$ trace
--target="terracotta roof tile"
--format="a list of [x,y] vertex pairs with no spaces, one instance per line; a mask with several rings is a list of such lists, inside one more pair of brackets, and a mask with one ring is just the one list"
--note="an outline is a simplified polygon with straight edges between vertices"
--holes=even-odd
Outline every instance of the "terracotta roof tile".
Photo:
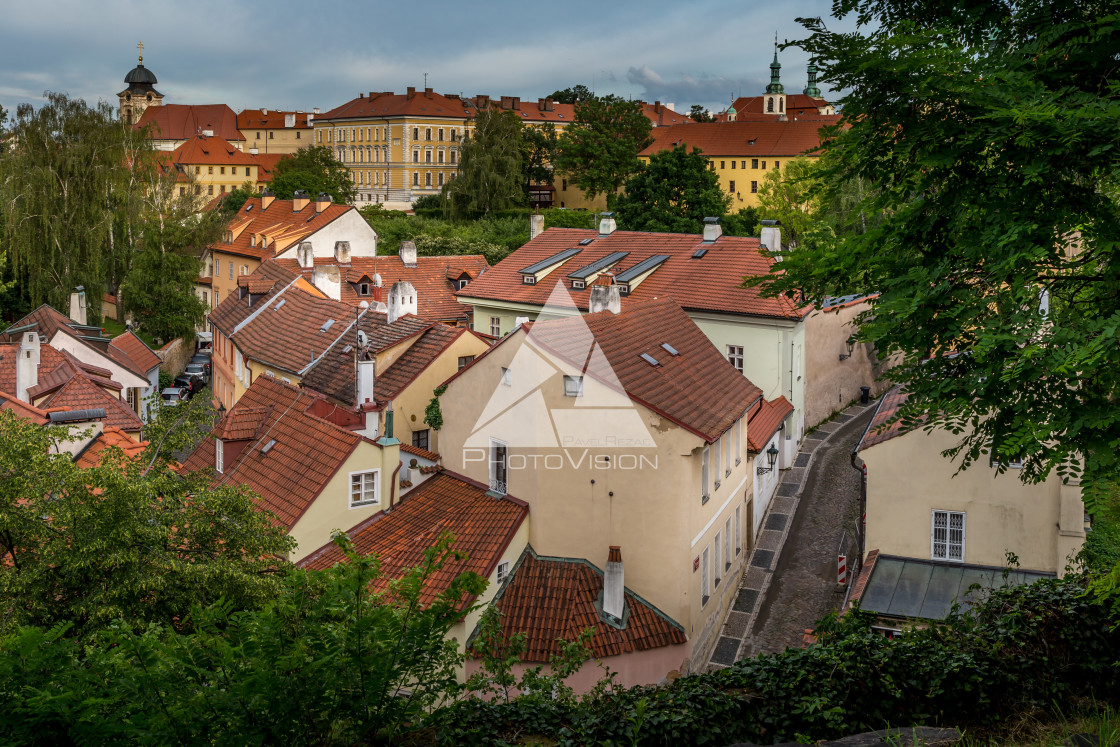
[[195,105],[165,104],[147,108],[135,126],[137,129],[151,124],[151,137],[155,139],[178,140],[186,140],[195,137],[204,130],[213,130],[214,136],[230,141],[240,141],[244,140],[237,128],[237,117],[229,106],[223,104],[211,105]]
[[[818,107],[830,105],[825,99],[818,97],[813,97],[803,94],[786,94],[786,113],[788,117],[805,116],[823,116],[817,114]],[[761,114],[776,120],[776,115],[765,113],[765,97],[761,95],[737,98],[732,105],[738,115]]]
[[104,408],[106,416],[103,422],[106,427],[116,427],[129,432],[139,432],[144,425],[139,416],[126,403],[83,375],[75,375],[39,404],[39,408],[46,409],[61,408],[67,410],[75,410]]
[[146,441],[138,442],[118,427],[107,427],[99,435],[88,444],[75,461],[76,466],[85,469],[97,466],[101,463],[102,456],[108,448],[115,447],[122,450],[126,459],[131,459],[143,452],[147,445]]
[[[464,319],[471,309],[456,299],[454,281],[464,276],[473,281],[490,268],[483,255],[418,256],[416,267],[406,267],[397,254],[374,257],[353,257],[349,268],[342,267],[341,301],[355,305],[365,301],[373,303],[373,288],[368,296],[359,295],[359,283],[373,281],[374,276],[380,273],[383,283],[383,300],[387,301],[389,289],[395,281],[409,281],[417,290],[418,316],[429,321],[448,321]],[[277,259],[282,266],[295,273],[299,272],[298,260],[289,258]],[[338,265],[333,258],[315,258],[315,266],[327,266]]]
[[849,607],[860,600],[865,589],[879,555],[879,551],[876,549],[868,552],[867,556],[862,569],[859,575],[854,582],[849,599]]
[[[0,391],[14,395],[16,391],[16,365],[19,346],[19,342],[0,343]],[[69,365],[68,359],[59,351],[47,345],[40,345],[40,353],[39,380],[60,366]]]
[[441,458],[439,454],[408,444],[401,443],[400,448],[401,452],[410,454],[435,462],[439,462]]
[[142,371],[146,373],[161,365],[162,361],[141,339],[132,332],[128,331],[112,339],[108,348],[108,355],[121,365],[136,371]]
[[196,135],[185,141],[174,150],[171,157],[171,161],[176,164],[193,165],[197,164],[208,165],[240,165],[251,166],[257,163],[254,157],[237,149],[228,140],[218,137],[210,137],[202,135]]
[[[386,579],[396,578],[403,571],[421,564],[425,550],[433,545],[445,531],[454,535],[453,549],[465,554],[463,558],[449,561],[434,574],[423,590],[421,601],[428,604],[459,574],[470,571],[489,578],[529,510],[525,503],[508,497],[496,498],[489,495],[485,487],[449,472],[441,472],[408,493],[389,513],[381,512],[348,531],[356,550],[363,555],[378,555]],[[346,561],[342,552],[332,543],[321,548],[299,563],[301,567],[321,570]]]
[[815,152],[820,146],[820,127],[839,122],[839,116],[803,121],[743,121],[687,124],[652,130],[653,143],[638,154],[645,157],[681,144],[700,149],[706,157],[733,156],[737,158],[771,157],[782,156],[790,158]]
[[20,417],[37,424],[44,425],[49,422],[48,412],[33,406],[18,399],[13,395],[0,390],[0,410],[10,410]]
[[784,420],[794,409],[792,404],[782,396],[772,401],[761,400],[752,409],[748,418],[748,450],[759,454]]
[[603,622],[596,608],[596,601],[603,589],[602,569],[583,559],[540,557],[529,547],[525,551],[493,603],[501,611],[503,637],[519,633],[526,634],[526,650],[522,658],[529,662],[547,662],[552,655],[559,653],[557,640],[573,641],[588,627],[595,629],[590,644],[595,658],[619,655],[686,643],[687,639],[681,626],[627,588],[625,594],[628,615],[623,630]]
[[[255,293],[242,298],[237,295],[227,295],[208,315],[208,321],[227,336],[232,334],[233,330],[252,313],[298,279],[298,275],[291,273],[272,260],[261,263],[255,271],[248,276],[242,276],[247,284],[250,278],[254,279],[261,278],[271,282],[271,290],[259,295]],[[240,287],[241,278],[238,282]]]
[[[601,237],[596,230],[550,228],[500,262],[456,294],[465,301],[473,298],[532,304],[542,306],[548,301],[557,283],[561,282],[579,309],[587,310],[590,290],[572,290],[568,274],[616,252],[627,252],[626,256],[612,268],[617,275],[656,255],[666,255],[670,257],[622,299],[622,309],[633,303],[666,296],[673,297],[686,311],[709,311],[739,315],[800,319],[807,312],[785,297],[763,298],[758,289],[741,287],[744,278],[767,274],[774,261],[762,255],[757,238],[722,236],[714,243],[703,244],[701,235],[619,231]],[[523,284],[522,269],[574,247],[581,250],[534,285]],[[709,250],[702,258],[693,258],[693,253],[702,248]],[[581,247],[582,240],[592,240]]]
[[267,420],[274,407],[270,406],[235,408],[226,416],[222,418],[212,431],[213,436],[224,441],[243,440],[254,439],[258,434],[262,426]]
[[[307,129],[311,126],[308,121],[308,114],[304,112],[252,109],[245,109],[236,114],[237,127],[242,130],[247,129]],[[285,127],[286,115],[294,115],[294,127]]]
[[289,156],[289,154],[250,154],[256,162],[258,166],[257,183],[270,183],[274,178],[276,169],[280,161]]
[[363,95],[315,117],[316,122],[362,118],[411,115],[416,116],[466,119],[476,117],[477,109],[469,99],[463,100],[456,96],[446,96],[428,89],[413,93],[397,94],[390,92],[372,92],[368,97]]
[[887,423],[898,414],[899,408],[906,402],[908,395],[902,390],[901,386],[895,386],[881,397],[875,413],[857,449],[861,450],[884,442],[907,432],[902,421],[898,420],[888,426]]
[[[270,511],[278,524],[290,530],[348,458],[363,438],[306,412],[317,398],[315,394],[301,390],[270,377],[259,377],[223,419],[238,419],[243,410],[270,408],[269,415],[258,430],[259,435],[245,447],[235,459],[227,460],[222,474],[215,475],[215,483],[241,484],[259,495],[258,507]],[[183,463],[183,469],[189,471],[213,469],[215,465],[215,439],[208,436]],[[277,442],[263,455],[261,448],[273,439]],[[218,431],[224,430],[224,423],[219,423]]]
[[[47,305],[43,304],[7,328],[0,338],[9,341],[18,341],[20,329],[33,326],[50,341],[60,329],[77,338],[81,344],[93,351],[112,360],[126,369],[142,378],[146,378],[148,369],[139,369],[139,363],[133,360],[131,356],[123,356],[110,351],[112,343],[109,338],[103,338],[95,343],[85,338],[102,338],[102,328],[89,325],[79,325],[76,321]],[[90,373],[96,373],[107,377],[111,375],[108,369],[92,367],[88,364],[80,363],[75,358],[75,364],[85,369]]]
[[[616,377],[628,396],[711,442],[718,438],[761,396],[761,390],[735,369],[671,297],[630,305],[618,316],[608,311],[535,323],[529,328],[528,337],[533,343],[585,368],[586,373],[609,383]],[[587,329],[604,356],[588,355],[590,346]],[[662,344],[669,344],[678,354],[673,356]],[[647,362],[642,355],[651,356],[657,365]]]
[[[315,200],[311,200],[299,211],[293,211],[293,201],[274,199],[266,209],[262,209],[262,197],[249,198],[228,221],[227,227],[235,233],[232,243],[217,243],[208,247],[213,251],[261,259],[270,258],[304,240],[355,208],[351,206],[332,203],[321,212],[317,213]],[[207,207],[217,205],[216,200]]]

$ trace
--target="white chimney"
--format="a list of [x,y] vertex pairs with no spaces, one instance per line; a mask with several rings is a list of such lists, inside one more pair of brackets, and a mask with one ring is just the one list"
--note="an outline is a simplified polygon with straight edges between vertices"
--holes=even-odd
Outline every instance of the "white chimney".
[[17,353],[16,376],[16,397],[24,402],[31,403],[27,393],[28,389],[33,388],[38,385],[38,368],[40,361],[40,343],[38,331],[32,330],[22,333],[20,346]]
[[255,147],[251,147],[248,152],[252,155],[258,155],[259,153],[259,149]]
[[329,298],[337,301],[341,301],[341,277],[339,268],[335,265],[321,265],[312,268],[312,283]]
[[201,134],[205,137],[213,137],[215,132],[211,129],[203,129]]
[[604,573],[604,583],[602,608],[604,613],[617,620],[622,620],[625,606],[624,581],[624,572],[623,563],[619,546],[610,546],[608,558]]
[[781,251],[781,241],[780,222],[776,220],[763,220],[760,235],[760,243],[763,247],[772,251]]
[[589,313],[595,313],[603,311],[608,311],[616,315],[620,313],[621,309],[621,298],[619,288],[616,284],[604,285],[597,284],[592,286],[589,296]]
[[715,242],[722,234],[722,230],[719,217],[704,217],[703,242]]
[[417,292],[413,285],[406,281],[398,281],[392,285],[389,294],[387,322],[391,324],[403,316],[409,314],[417,315]]
[[400,246],[399,253],[400,258],[405,267],[414,268],[417,266],[417,249],[414,241],[403,241]]
[[539,214],[530,215],[530,240],[532,240],[544,232],[544,216]]
[[70,295],[70,302],[69,317],[81,325],[87,325],[87,319],[86,295],[83,286],[77,286]]
[[284,120],[284,124],[285,128],[295,128],[296,115],[293,113],[290,114],[285,114]]
[[376,363],[375,359],[371,357],[367,360],[359,359],[358,364],[357,397],[356,405],[360,408],[364,404],[374,402],[375,367]]
[[269,111],[268,109],[262,109],[262,115],[267,116]]
[[351,252],[350,243],[347,241],[336,241],[335,246],[335,260],[340,265],[351,265]]
[[308,241],[303,241],[297,247],[297,258],[301,271],[310,271],[314,264],[314,257],[312,243]]
[[600,221],[599,232],[600,236],[605,236],[614,232],[617,228],[617,227],[613,212],[604,212],[600,214]]

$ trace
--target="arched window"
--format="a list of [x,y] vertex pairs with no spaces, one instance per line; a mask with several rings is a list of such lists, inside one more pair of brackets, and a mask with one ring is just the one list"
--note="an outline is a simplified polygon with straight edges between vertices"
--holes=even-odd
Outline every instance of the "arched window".
[[774,102],[773,98],[768,98],[767,105],[767,113],[774,113]]
[[784,113],[784,99],[779,99],[779,111]]

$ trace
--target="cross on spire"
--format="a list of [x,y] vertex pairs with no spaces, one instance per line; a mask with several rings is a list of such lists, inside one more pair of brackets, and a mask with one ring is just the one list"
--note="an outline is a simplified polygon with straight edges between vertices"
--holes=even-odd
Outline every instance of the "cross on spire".
[[143,56],[142,58],[142,53],[144,45],[140,41],[137,45],[137,47],[139,51],[139,61],[142,65]]

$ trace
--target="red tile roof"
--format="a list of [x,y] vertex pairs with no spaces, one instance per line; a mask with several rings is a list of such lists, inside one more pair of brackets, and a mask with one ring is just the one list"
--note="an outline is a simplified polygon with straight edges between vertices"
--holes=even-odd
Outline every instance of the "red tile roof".
[[[290,530],[353,452],[362,437],[308,413],[318,396],[269,377],[259,377],[218,424],[218,432],[224,431],[226,419],[239,419],[243,410],[269,408],[269,415],[258,429],[258,434],[234,460],[226,460],[223,473],[215,476],[215,483],[243,485],[259,495],[258,507],[272,512],[277,524]],[[184,462],[182,469],[187,471],[212,470],[215,465],[215,439],[208,436]],[[267,453],[262,453],[262,447],[272,440],[277,441]]]
[[689,124],[694,123],[687,114],[683,114],[670,109],[665,105],[658,102],[651,103],[641,102],[644,114],[651,122],[654,128],[663,127],[680,124]]
[[[249,129],[310,129],[307,112],[301,112],[254,109],[246,109],[236,114],[237,127],[242,130]],[[287,128],[285,124],[287,115],[294,115],[294,128]]]
[[237,128],[237,118],[232,109],[225,104],[211,105],[188,105],[169,104],[147,107],[135,127],[139,129],[150,124],[152,139],[179,140],[186,140],[196,136],[204,130],[212,130],[214,136],[230,141],[241,141],[243,138]]
[[[500,262],[456,294],[461,299],[484,299],[544,306],[560,281],[579,309],[587,310],[590,290],[573,290],[566,275],[616,252],[629,253],[612,270],[616,275],[656,255],[668,255],[668,259],[621,300],[623,309],[634,303],[666,296],[673,297],[685,310],[800,320],[812,307],[802,309],[785,297],[763,298],[758,289],[741,287],[744,278],[767,274],[774,261],[762,255],[757,238],[722,236],[712,244],[703,244],[701,235],[619,231],[601,237],[597,230],[550,228]],[[534,285],[523,284],[521,270],[570,248],[581,250]],[[702,258],[693,258],[693,254],[702,247],[708,250]],[[581,247],[579,242],[589,239],[591,243]]]
[[125,459],[131,459],[142,453],[147,446],[147,442],[138,442],[121,429],[114,427],[106,427],[101,434],[94,438],[78,456],[75,461],[76,466],[84,469],[98,466],[106,450],[112,447],[122,450]]
[[400,448],[401,452],[410,454],[435,462],[439,462],[441,458],[439,454],[408,444],[401,443]]
[[171,157],[172,163],[187,165],[196,165],[247,166],[258,165],[255,157],[239,150],[223,138],[197,135],[185,141],[174,150]]
[[463,100],[456,96],[447,96],[433,92],[430,88],[416,92],[397,94],[390,92],[371,92],[368,97],[363,94],[359,97],[315,117],[315,122],[360,118],[403,116],[442,117],[461,119],[473,118],[477,112],[473,102],[469,99]]
[[67,410],[97,409],[102,407],[107,414],[103,422],[106,427],[116,427],[128,432],[138,432],[143,428],[143,423],[137,414],[124,402],[84,375],[75,375],[38,405],[42,409],[60,408]]
[[272,405],[261,407],[251,407],[235,408],[215,426],[211,433],[216,438],[224,441],[245,440],[253,439],[258,435],[273,409]]
[[816,152],[820,146],[819,128],[839,121],[839,116],[828,119],[818,119],[806,121],[747,121],[700,123],[653,130],[653,143],[638,154],[645,157],[681,144],[700,149],[706,157],[732,156],[736,158],[747,158],[784,156],[789,158]]
[[[786,94],[785,112],[788,117],[811,116],[818,116],[818,107],[828,106],[829,102],[822,98],[793,93],[794,94]],[[765,114],[765,97],[759,94],[758,96],[740,97],[733,102],[732,106],[739,116],[754,114],[758,114],[776,118],[775,114]]]
[[[663,298],[629,306],[619,315],[607,311],[535,323],[529,328],[528,337],[534,344],[582,368],[587,373],[608,384],[616,380],[631,399],[644,405],[711,442],[719,438],[761,395],[761,390],[735,369],[672,298]],[[591,355],[587,329],[604,356]],[[652,366],[642,355],[651,356],[658,364]],[[675,356],[663,347],[666,343],[677,351]]]
[[49,422],[48,412],[33,406],[18,399],[12,394],[0,390],[0,410],[10,410],[23,419],[37,424],[44,425]]
[[895,386],[881,397],[875,413],[857,449],[861,450],[884,442],[908,432],[908,428],[904,426],[902,420],[897,420],[889,425],[886,424],[898,414],[899,408],[906,402],[908,395],[902,390],[901,386]]
[[280,161],[289,156],[286,154],[249,154],[256,162],[258,166],[257,183],[270,183],[274,177],[276,168]]
[[[210,251],[262,259],[274,256],[311,236],[346,213],[357,209],[351,206],[331,203],[320,213],[316,213],[316,204],[313,199],[299,211],[293,211],[293,201],[274,199],[266,209],[262,209],[262,197],[250,198],[227,222],[227,230],[233,233],[232,243],[215,243],[209,247]],[[213,201],[210,206],[218,204]]]
[[[490,269],[483,255],[419,256],[415,267],[406,267],[398,254],[374,257],[353,257],[349,267],[340,267],[342,280],[341,301],[355,305],[367,300],[372,303],[374,297],[358,295],[359,283],[372,281],[375,275],[380,274],[382,278],[383,300],[387,301],[389,289],[395,281],[409,281],[417,290],[418,316],[429,321],[448,321],[464,319],[471,309],[456,300],[454,281],[464,276],[472,281]],[[297,259],[281,258],[276,261],[294,273],[300,272]],[[329,257],[315,258],[315,266],[337,266],[336,259]]]
[[785,419],[795,408],[783,395],[772,401],[761,400],[752,409],[748,419],[748,450],[759,454]]
[[849,608],[854,604],[860,600],[873,570],[880,552],[876,549],[868,552],[867,556],[862,569],[859,575],[854,582],[848,604]]
[[123,366],[132,370],[148,372],[161,365],[162,361],[141,339],[132,332],[128,331],[112,339],[108,347],[108,356]]
[[505,638],[518,633],[526,634],[526,650],[521,659],[530,662],[546,662],[558,652],[558,638],[571,643],[588,627],[595,629],[590,644],[595,658],[618,655],[687,643],[682,627],[629,589],[625,591],[626,608],[625,627],[620,629],[605,622],[598,612],[596,602],[603,589],[603,571],[585,559],[540,557],[529,546],[522,555],[508,580],[492,602],[501,613],[502,633]]
[[[19,346],[19,342],[9,342],[0,344],[0,391],[13,395],[16,393],[16,365]],[[59,367],[68,364],[68,358],[61,352],[47,345],[40,345],[40,362],[38,376],[40,381],[49,373]]]
[[[389,513],[381,512],[348,531],[356,551],[364,555],[374,554],[380,558],[383,579],[392,579],[423,562],[425,549],[431,547],[446,531],[454,536],[453,549],[464,554],[459,560],[450,559],[430,578],[421,595],[421,603],[430,603],[459,574],[470,571],[486,577],[491,575],[529,511],[527,504],[509,496],[498,498],[489,495],[486,487],[445,471],[434,476],[406,495]],[[301,567],[320,570],[346,560],[344,554],[332,543],[316,551],[299,563]],[[385,588],[384,581],[375,588]]]
[[[208,314],[208,321],[226,335],[232,334],[233,330],[252,313],[260,308],[276,295],[297,280],[299,276],[288,271],[275,262],[265,261],[251,275],[238,277],[238,286],[242,284],[243,279],[247,286],[252,278],[257,290],[243,298],[233,295],[228,295]],[[271,281],[271,288],[265,292],[261,290]]]
[[[43,304],[7,328],[0,338],[9,341],[18,341],[20,328],[34,326],[49,342],[60,329],[77,338],[81,344],[93,351],[112,360],[127,370],[143,378],[147,378],[148,369],[139,368],[140,364],[129,356],[118,356],[110,352],[111,342],[108,338],[102,338],[102,331],[100,327],[81,325],[48,305]],[[96,370],[107,377],[111,374],[107,369],[101,368]],[[75,360],[75,364],[88,369],[88,365],[79,363]],[[100,338],[96,344],[87,338]]]

